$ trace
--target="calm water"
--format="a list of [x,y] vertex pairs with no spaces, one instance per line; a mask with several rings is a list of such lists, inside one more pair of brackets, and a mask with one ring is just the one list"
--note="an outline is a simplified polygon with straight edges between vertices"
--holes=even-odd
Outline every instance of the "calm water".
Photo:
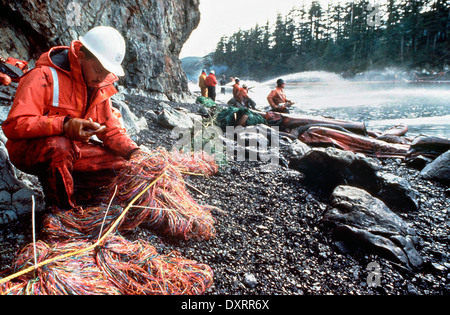
[[[382,81],[346,80],[337,75],[324,72],[304,72],[283,77],[288,83],[285,91],[288,97],[297,103],[291,112],[335,117],[333,118],[354,121],[365,121],[369,130],[383,130],[401,123],[406,124],[409,128],[408,135],[414,136],[421,134],[450,138],[450,84],[411,84],[398,79],[398,81]],[[258,109],[264,109],[268,106],[266,98],[277,79],[261,83],[248,81],[243,83],[254,87],[248,95],[256,101]],[[227,94],[218,95],[219,100],[227,101],[230,97],[230,90],[227,86]]]

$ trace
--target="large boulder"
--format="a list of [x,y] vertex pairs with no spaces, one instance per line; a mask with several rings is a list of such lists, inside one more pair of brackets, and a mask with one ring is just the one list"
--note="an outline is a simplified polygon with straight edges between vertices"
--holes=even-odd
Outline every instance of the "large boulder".
[[411,186],[407,180],[401,177],[388,173],[379,171],[377,173],[378,181],[380,184],[380,188],[377,192],[373,192],[375,196],[383,200],[384,203],[389,206],[391,210],[406,212],[419,210],[419,193],[413,188]]
[[450,149],[450,139],[436,137],[420,136],[414,139],[411,144],[406,156],[407,161],[411,160],[418,156],[422,155],[424,157],[429,158],[433,160]]
[[83,35],[94,26],[105,25],[115,27],[126,38],[127,50],[124,62],[125,76],[121,81],[127,88],[144,90],[156,97],[160,95],[161,99],[180,100],[189,92],[187,79],[179,59],[180,51],[192,32],[198,25],[200,19],[199,0],[180,1],[170,0],[165,1],[153,0],[110,1],[90,0],[64,1],[29,0],[0,0],[0,9],[2,13],[0,19],[0,42],[5,44],[0,47],[0,54],[5,57],[10,56],[29,61],[32,67],[39,55],[53,46],[68,45],[74,40]]
[[418,192],[413,189],[406,180],[392,174],[382,172],[377,161],[362,154],[345,151],[331,147],[329,148],[314,148],[299,156],[291,155],[289,167],[301,172],[305,175],[305,182],[314,186],[321,192],[328,196],[338,185],[348,185],[361,188],[367,191],[371,194],[383,200],[392,210],[405,211],[414,211],[419,209],[418,196]]
[[450,149],[448,151],[441,155],[423,169],[420,174],[422,178],[436,181],[440,182],[444,184],[450,184]]
[[347,186],[338,186],[334,191],[332,195],[332,201],[322,220],[324,224],[331,227],[334,237],[339,241],[343,241],[347,244],[349,248],[356,248],[370,253],[374,253],[393,261],[412,268],[419,268],[423,263],[423,259],[415,248],[418,238],[414,230],[407,225],[398,215],[393,212],[380,200],[374,197],[364,190],[355,187]]
[[368,158],[361,154],[356,154],[349,151],[345,151],[329,147],[330,148],[314,148],[305,154],[298,157],[294,157],[290,160],[289,167],[302,173],[306,176],[306,181],[316,186],[326,193],[331,193],[336,186],[346,184],[359,187],[363,187],[370,191],[379,191],[379,186],[376,172],[380,169],[377,161],[371,158]]
[[190,116],[183,112],[175,109],[165,103],[161,102],[160,105],[161,110],[157,118],[157,123],[161,126],[165,128],[172,129],[176,128],[183,129],[191,129],[195,126],[193,120]]

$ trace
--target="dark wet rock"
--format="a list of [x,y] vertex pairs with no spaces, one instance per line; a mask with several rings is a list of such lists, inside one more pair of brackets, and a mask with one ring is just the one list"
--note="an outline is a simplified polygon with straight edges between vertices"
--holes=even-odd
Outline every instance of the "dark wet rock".
[[266,149],[270,146],[270,138],[256,126],[247,126],[249,127],[240,128],[236,129],[237,142],[238,144],[246,147],[250,147]]
[[377,139],[378,140],[384,141],[388,143],[401,144],[409,144],[410,142],[406,139],[404,137],[392,135],[384,135],[377,137]]
[[412,188],[408,181],[401,177],[385,172],[378,172],[377,175],[378,175],[381,188],[375,195],[377,197],[383,200],[392,210],[407,211],[416,211],[419,209],[419,205],[418,198],[419,194],[416,190]]
[[330,206],[322,220],[324,224],[332,226],[332,233],[337,240],[343,240],[352,247],[359,247],[409,267],[417,268],[423,264],[423,260],[414,247],[414,243],[417,239],[416,232],[411,228],[397,215],[393,212],[380,200],[375,198],[365,191],[356,187],[346,186],[338,186],[333,192]]
[[422,155],[417,155],[419,156],[415,156],[406,160],[406,164],[407,166],[415,169],[421,171],[425,166],[433,161],[433,159],[429,158],[426,157]]
[[[264,125],[256,125],[243,127],[239,126],[229,129],[224,135],[219,137],[221,139],[226,151],[228,158],[237,161],[257,161],[270,162],[270,166],[276,167],[280,165],[287,167],[289,162],[285,159],[283,152],[283,147],[280,143],[279,134],[277,130]],[[264,167],[261,171],[272,171],[273,167]]]
[[[11,82],[9,86],[0,85],[0,108],[4,106],[8,106],[12,105],[12,101],[13,101],[16,89],[18,85],[19,84],[15,82]],[[0,110],[0,120],[3,121],[7,118],[4,115],[4,110]]]
[[313,148],[304,155],[299,157],[294,157],[290,159],[289,167],[301,172],[306,176],[305,181],[312,184],[321,192],[328,196],[338,185],[348,185],[361,188],[367,191],[371,194],[381,199],[390,207],[394,210],[407,211],[416,211],[420,207],[417,198],[418,193],[409,185],[407,181],[398,176],[384,172],[380,172],[380,164],[375,160],[364,155],[332,148]]
[[378,178],[376,172],[380,167],[374,159],[365,157],[364,155],[341,150],[333,148],[314,148],[303,156],[296,158],[290,159],[289,167],[299,171],[305,175],[307,181],[315,185],[321,190],[328,194],[331,193],[336,186],[346,184],[358,187],[363,187],[369,191],[379,191]]
[[420,174],[422,178],[429,180],[434,180],[446,184],[450,184],[450,150],[441,155],[423,169]]
[[436,158],[450,149],[450,139],[435,137],[419,136],[413,140],[409,149],[406,156],[409,159],[421,155],[432,159]]

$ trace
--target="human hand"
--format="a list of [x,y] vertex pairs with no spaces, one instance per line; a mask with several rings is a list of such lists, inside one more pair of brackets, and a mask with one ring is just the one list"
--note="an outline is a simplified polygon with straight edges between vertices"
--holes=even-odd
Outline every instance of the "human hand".
[[64,124],[64,134],[70,139],[84,142],[88,142],[90,138],[94,135],[104,132],[107,126],[102,126],[98,123],[93,121],[89,118],[88,120],[79,118],[72,118]]

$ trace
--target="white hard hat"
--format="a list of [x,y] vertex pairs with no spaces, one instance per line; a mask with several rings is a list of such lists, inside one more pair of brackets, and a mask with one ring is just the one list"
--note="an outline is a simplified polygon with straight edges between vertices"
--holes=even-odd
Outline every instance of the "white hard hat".
[[213,70],[210,71],[211,74],[215,74],[215,71]]
[[125,55],[126,47],[125,41],[119,32],[115,28],[104,26],[98,26],[87,32],[83,37],[79,37],[80,42],[97,58],[104,68],[118,76],[124,76],[124,71],[121,65]]

